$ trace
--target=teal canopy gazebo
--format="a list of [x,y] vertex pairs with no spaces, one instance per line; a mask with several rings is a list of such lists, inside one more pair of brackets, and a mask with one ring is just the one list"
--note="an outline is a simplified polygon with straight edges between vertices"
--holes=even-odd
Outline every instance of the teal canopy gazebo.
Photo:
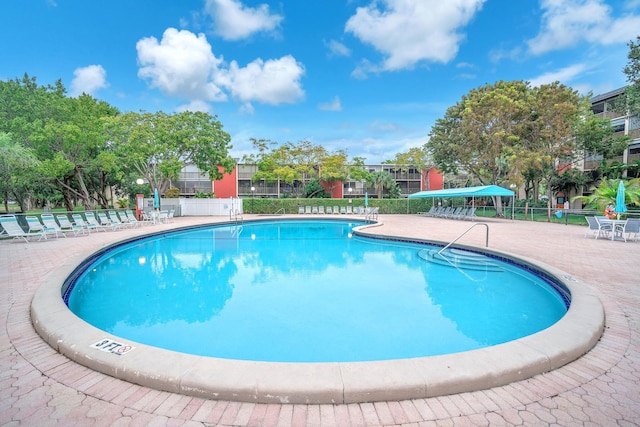
[[496,185],[488,185],[484,186],[480,186],[460,188],[452,188],[440,190],[423,191],[412,194],[407,197],[412,198],[435,198],[458,197],[472,197],[472,206],[475,207],[475,198],[478,197],[497,196],[504,197],[511,197],[512,201],[511,205],[512,211],[512,220],[514,217],[514,206],[515,192]]

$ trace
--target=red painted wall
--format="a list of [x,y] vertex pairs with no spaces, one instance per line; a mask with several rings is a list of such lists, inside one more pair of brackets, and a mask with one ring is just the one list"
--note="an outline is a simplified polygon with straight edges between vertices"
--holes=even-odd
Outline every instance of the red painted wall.
[[[440,190],[444,188],[444,175],[437,169],[433,168],[423,172],[426,176],[427,179],[423,179],[423,181],[421,184],[421,191]],[[429,188],[427,188],[427,182]]]
[[[225,173],[222,179],[213,181],[213,189],[214,193],[217,198],[223,198],[238,197],[237,180],[237,168],[234,167],[233,171],[230,173]],[[222,167],[219,167],[219,171],[223,171]]]
[[339,181],[338,181],[333,184],[334,186],[333,192],[331,192],[331,185],[330,183],[322,182],[320,184],[325,190],[327,194],[329,194],[331,198],[342,198],[343,196],[343,183]]

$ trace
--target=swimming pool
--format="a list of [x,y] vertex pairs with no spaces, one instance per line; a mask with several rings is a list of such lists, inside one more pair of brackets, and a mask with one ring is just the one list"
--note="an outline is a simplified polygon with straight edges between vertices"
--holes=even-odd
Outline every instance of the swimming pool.
[[[82,242],[83,250],[68,254],[60,264],[47,275],[45,283],[39,287],[31,302],[31,323],[43,340],[66,357],[89,368],[123,380],[155,389],[208,399],[266,403],[347,403],[410,399],[438,396],[485,389],[518,381],[558,368],[580,357],[592,348],[601,336],[604,326],[604,311],[599,299],[586,284],[554,266],[494,249],[470,247],[476,251],[517,263],[561,282],[571,294],[571,305],[566,314],[552,326],[532,335],[502,344],[448,355],[364,362],[295,363],[249,361],[197,356],[146,345],[104,332],[80,319],[68,309],[62,297],[77,273],[102,254],[147,237],[161,236],[170,228],[179,231],[225,223],[224,217],[179,218],[175,224],[120,231],[116,233],[102,233]],[[354,230],[354,235],[396,241],[431,242],[415,237],[426,233],[419,230],[424,220],[401,216],[385,218],[385,222],[372,223]],[[266,218],[244,222],[267,222]]]
[[567,312],[569,295],[556,283],[508,262],[469,251],[456,250],[444,253],[449,257],[434,257],[435,245],[353,236],[352,229],[366,222],[322,219],[224,225],[161,235],[123,245],[96,258],[71,284],[64,298],[74,313],[97,328],[131,341],[200,356],[272,362],[355,362],[432,356],[474,350],[518,339],[551,326]]

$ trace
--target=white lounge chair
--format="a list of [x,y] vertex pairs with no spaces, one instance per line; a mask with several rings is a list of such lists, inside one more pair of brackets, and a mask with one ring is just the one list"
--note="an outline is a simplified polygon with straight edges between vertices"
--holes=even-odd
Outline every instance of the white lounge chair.
[[58,223],[57,223],[53,214],[43,213],[41,216],[41,220],[46,229],[55,230],[55,234],[56,238],[60,235],[67,238],[65,231],[62,230]]
[[84,220],[84,219],[81,214],[72,214],[72,218],[75,225],[84,229],[89,233],[93,230],[98,231],[98,226],[95,224],[91,224]]
[[347,205],[346,210],[346,214],[353,214],[353,209],[351,205]]
[[60,214],[55,216],[57,220],[63,233],[73,233],[74,237],[81,233],[86,236],[86,230],[83,228],[72,223],[71,222],[66,214]]
[[340,213],[340,209],[339,206],[334,206],[333,208],[333,212],[334,214],[338,214]]
[[44,226],[36,216],[26,216],[25,219],[27,223],[28,227],[28,234],[40,236],[38,240],[41,240],[43,237],[46,241],[48,235],[58,236],[58,231],[54,229]]
[[100,212],[96,214],[100,225],[103,227],[107,228],[111,228],[112,232],[120,228],[121,224],[117,223],[117,224],[112,222],[106,214],[102,212]]
[[318,208],[317,206],[313,206],[312,209],[312,214],[318,214]]
[[326,209],[326,213],[328,214],[332,214],[333,212],[332,213],[332,208],[331,206],[327,206]]
[[305,210],[304,212],[304,207],[300,206],[298,208],[298,214],[304,214]]
[[116,211],[109,211],[108,210],[107,215],[108,218],[111,223],[116,225],[119,227],[124,227],[129,224],[127,224],[123,223],[120,219]]
[[[36,234],[30,234],[24,231],[18,222],[15,216],[4,216],[0,218],[0,224],[3,230],[3,233],[6,234],[14,240],[23,240],[28,243],[29,242],[28,238]],[[40,238],[44,237],[46,239],[43,231]]]
[[126,210],[124,213],[132,227],[134,227],[134,228],[138,227],[141,223],[135,216],[131,210]]
[[85,212],[85,214],[86,220],[89,226],[97,230],[101,230],[105,232],[108,227],[102,224],[97,218],[93,212]]
[[318,214],[325,214],[325,211],[324,206],[318,206]]
[[312,212],[311,206],[305,206],[305,214],[311,214]]

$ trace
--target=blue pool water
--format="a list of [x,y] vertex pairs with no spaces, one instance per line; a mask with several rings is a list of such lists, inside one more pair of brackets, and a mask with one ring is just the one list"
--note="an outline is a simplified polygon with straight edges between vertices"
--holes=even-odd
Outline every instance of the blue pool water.
[[125,244],[95,259],[75,280],[65,298],[70,309],[88,323],[124,339],[191,354],[245,360],[303,362],[386,360],[461,352],[514,340],[549,327],[566,313],[567,305],[558,291],[545,280],[512,264],[486,258],[491,267],[484,268],[484,257],[474,256],[473,264],[456,269],[447,263],[431,262],[425,254],[434,248],[423,244],[353,236],[351,230],[361,222],[333,220],[248,222],[240,226],[226,225],[170,233]]

